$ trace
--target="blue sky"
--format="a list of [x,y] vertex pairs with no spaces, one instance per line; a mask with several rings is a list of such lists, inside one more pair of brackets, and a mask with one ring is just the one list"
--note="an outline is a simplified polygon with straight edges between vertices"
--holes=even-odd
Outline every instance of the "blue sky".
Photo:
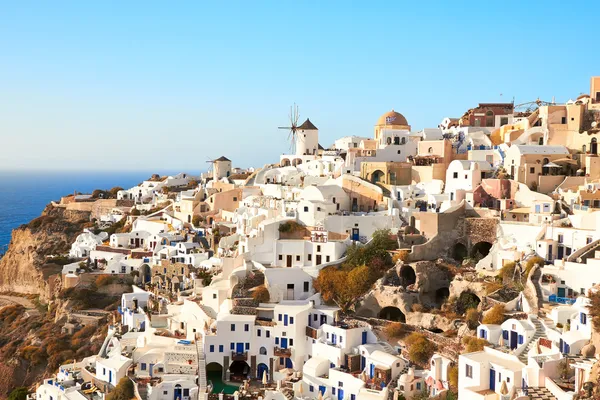
[[370,136],[377,117],[392,108],[404,114],[413,128],[434,127],[446,116],[458,116],[478,102],[511,101],[514,95],[517,103],[540,99],[563,101],[589,91],[589,76],[600,74],[600,55],[592,41],[598,35],[592,18],[600,12],[600,1],[582,1],[575,6],[561,1],[525,2],[278,1],[180,2],[85,2],[5,2],[1,5],[0,44],[0,169],[151,170],[155,167],[193,172],[205,169],[207,157],[228,156],[239,166],[257,166],[276,161],[288,148],[287,135],[276,127],[286,123],[290,104],[298,103],[302,120],[308,116],[320,129],[320,141],[324,146],[345,135]]

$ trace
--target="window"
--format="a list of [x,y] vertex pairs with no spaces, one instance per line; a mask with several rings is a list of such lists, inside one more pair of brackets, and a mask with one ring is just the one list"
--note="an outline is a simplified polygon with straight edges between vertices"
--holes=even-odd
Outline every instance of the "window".
[[213,295],[213,299],[216,299],[217,298],[217,294],[215,292]]
[[506,379],[507,383],[510,383],[510,377],[507,377]]
[[559,234],[558,237],[558,243],[563,243],[564,239],[563,235]]
[[312,261],[312,254],[309,253],[308,256],[308,261]]
[[214,352],[215,347],[213,346],[215,345],[210,345],[210,350],[209,350],[211,353]]
[[169,392],[165,390],[164,392],[163,390],[163,395],[167,395],[168,393]]
[[490,110],[486,112],[485,122],[486,120],[486,127],[493,127],[494,125],[494,113]]
[[223,345],[219,345],[219,351],[221,354],[224,350],[224,346]]
[[314,392],[314,386],[313,385],[309,385],[309,390],[310,392]]
[[245,324],[244,327],[244,329],[247,333],[249,330],[249,324]]
[[308,212],[308,206],[304,206],[304,212]]
[[331,391],[332,389],[332,394],[335,395],[336,394],[336,390],[335,387],[332,387]]
[[289,322],[291,324],[295,323],[294,322],[294,317],[290,317]]
[[282,321],[282,314],[278,314],[278,321]]
[[296,255],[296,261],[300,261],[300,255]]
[[145,363],[141,363],[141,370],[144,371],[146,370],[147,366],[147,364]]
[[471,378],[473,377],[473,370],[472,366],[468,365],[466,365],[466,377]]
[[356,400],[356,397],[353,393],[352,395],[351,393],[350,400]]
[[317,245],[317,252],[320,252],[321,250],[321,246],[319,245]]
[[503,126],[508,124],[508,117],[501,117],[500,120],[500,125]]
[[279,261],[282,261],[283,259],[283,255],[281,254],[280,253],[278,257]]
[[267,330],[266,333],[266,337],[269,338],[270,336],[270,331]]
[[313,316],[313,321],[317,321],[318,320],[318,316],[319,315],[315,314]]
[[275,344],[278,345],[279,345],[279,337],[275,337]]
[[530,173],[533,174],[535,173],[535,167],[530,167]]
[[454,172],[453,174],[453,178],[457,179],[458,177],[458,172]]
[[587,315],[584,313],[580,313],[580,320],[581,324],[586,325],[587,323]]
[[267,353],[267,349],[265,347],[261,347],[259,351],[259,354],[262,355],[266,355]]
[[417,382],[416,385],[416,390],[421,390],[421,382]]
[[234,196],[233,199],[233,201],[237,201],[237,197]]
[[309,282],[307,281],[305,281],[303,287],[304,292],[309,292]]
[[235,343],[231,342],[233,343],[230,343],[230,349],[233,350],[235,349]]
[[290,338],[289,341],[289,345],[292,346],[293,346],[293,340],[294,342],[293,338]]
[[566,118],[567,117],[562,117],[561,120],[561,124],[565,124],[567,123]]
[[326,257],[326,262],[330,262],[330,257],[328,254]]
[[339,381],[338,380],[338,385],[339,387],[343,387],[343,382]]
[[230,329],[232,332],[235,331],[235,324],[231,324],[231,329]]
[[261,337],[261,330],[259,329],[257,329],[257,336],[260,337]]
[[248,350],[249,350],[250,347],[250,343],[245,343],[245,349]]

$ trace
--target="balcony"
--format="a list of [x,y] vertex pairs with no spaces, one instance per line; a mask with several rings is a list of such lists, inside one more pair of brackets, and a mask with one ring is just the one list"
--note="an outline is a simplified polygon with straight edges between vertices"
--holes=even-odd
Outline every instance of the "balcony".
[[309,326],[306,326],[306,336],[311,338],[314,339],[318,339],[318,330]]
[[248,353],[247,352],[239,353],[234,351],[233,353],[232,351],[231,357],[232,361],[247,361],[248,357]]
[[291,357],[291,349],[284,349],[279,347],[275,347],[274,350],[274,355],[278,357],[288,358]]

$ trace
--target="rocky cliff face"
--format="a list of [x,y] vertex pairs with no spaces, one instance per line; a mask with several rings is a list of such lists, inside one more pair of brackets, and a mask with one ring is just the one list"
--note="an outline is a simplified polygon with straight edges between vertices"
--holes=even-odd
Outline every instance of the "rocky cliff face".
[[89,222],[90,213],[83,211],[72,211],[58,207],[48,206],[39,217],[13,231],[11,242],[7,251],[0,261],[0,292],[15,292],[29,294],[38,294],[41,298],[46,300],[52,297],[53,284],[56,279],[52,279],[62,268],[50,260],[47,256],[63,254],[69,251],[70,245]]

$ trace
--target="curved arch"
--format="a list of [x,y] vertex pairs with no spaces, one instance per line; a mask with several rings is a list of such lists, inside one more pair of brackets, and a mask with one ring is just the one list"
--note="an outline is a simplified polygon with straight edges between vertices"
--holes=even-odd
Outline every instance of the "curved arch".
[[392,141],[392,139],[393,138],[389,137],[386,139],[386,143],[389,145],[391,145]]
[[463,291],[460,295],[456,303],[456,309],[459,314],[464,314],[468,309],[473,308],[477,308],[481,300],[477,295],[470,291]]
[[384,307],[378,314],[378,318],[383,319],[389,320],[391,321],[406,322],[406,318],[403,312],[397,307],[391,306],[387,306],[389,307]]
[[151,280],[151,271],[152,273],[150,266],[145,263],[140,266],[139,270],[139,274],[140,280],[142,284],[149,283]]
[[242,377],[247,377],[250,372],[250,367],[246,361],[240,360],[235,360],[237,361],[233,361],[229,367],[229,369],[231,376],[235,376],[239,378]]
[[298,158],[297,158],[292,161],[292,165],[295,166],[302,164],[302,159]]
[[264,346],[259,349],[259,354],[262,355],[267,355],[267,350]]
[[214,382],[221,382],[223,378],[223,367],[220,363],[216,362],[211,362],[206,366],[206,370],[207,378],[208,379]]
[[416,281],[416,274],[414,270],[411,266],[407,265],[403,265],[399,271],[400,285],[405,288],[410,285],[414,284]]
[[494,113],[490,110],[489,109],[486,113],[485,118],[485,126],[488,127],[493,127],[494,125]]
[[384,172],[380,170],[375,170],[371,175],[371,183],[375,183],[382,182],[385,176]]
[[452,249],[452,256],[456,261],[461,262],[468,256],[468,251],[465,245],[464,244],[459,242],[454,245]]
[[268,375],[269,370],[267,365],[265,363],[261,363],[257,365],[257,374],[256,378],[260,380],[262,380],[265,373]]
[[492,244],[486,241],[483,241],[476,243],[472,248],[471,252],[471,256],[476,259],[479,260],[485,257],[489,254],[491,247],[492,249]]
[[290,160],[285,158],[281,160],[280,165],[283,166],[281,167],[290,166]]
[[436,290],[435,295],[435,299],[437,304],[441,306],[443,304],[444,304],[449,297],[450,296],[450,292],[448,287],[441,287]]

